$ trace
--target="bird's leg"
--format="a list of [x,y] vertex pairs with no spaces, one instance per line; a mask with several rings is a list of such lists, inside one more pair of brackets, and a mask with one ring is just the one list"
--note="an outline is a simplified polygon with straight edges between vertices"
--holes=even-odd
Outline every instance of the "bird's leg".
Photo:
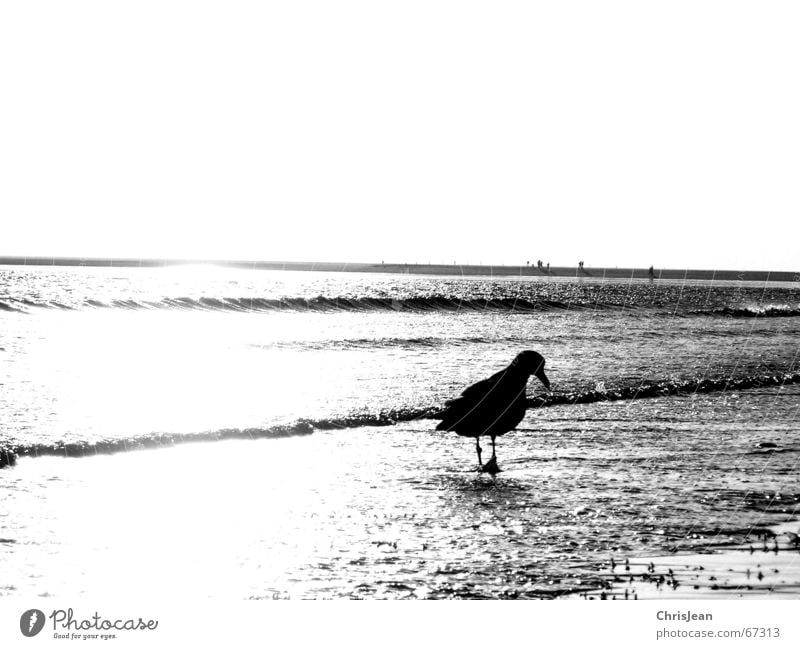
[[483,466],[482,462],[481,453],[482,449],[479,443],[479,437],[480,436],[476,437],[476,448],[479,462],[479,466],[481,467]]
[[488,473],[494,477],[498,473],[502,471],[497,464],[495,449],[495,436],[491,436],[492,450],[492,456],[490,460],[482,467],[482,471]]

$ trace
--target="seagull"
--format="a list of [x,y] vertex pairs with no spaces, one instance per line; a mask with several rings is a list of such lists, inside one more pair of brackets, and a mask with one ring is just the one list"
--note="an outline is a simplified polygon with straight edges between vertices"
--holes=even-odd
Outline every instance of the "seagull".
[[[494,475],[500,471],[496,459],[495,438],[515,429],[524,417],[527,408],[526,397],[526,386],[530,376],[534,374],[550,391],[550,383],[544,372],[545,360],[538,352],[527,350],[518,354],[509,366],[486,379],[466,388],[458,398],[445,402],[445,408],[433,417],[442,421],[437,426],[436,430],[453,431],[462,436],[475,437],[480,471]],[[479,440],[481,435],[489,435],[492,443],[492,458],[483,466]]]

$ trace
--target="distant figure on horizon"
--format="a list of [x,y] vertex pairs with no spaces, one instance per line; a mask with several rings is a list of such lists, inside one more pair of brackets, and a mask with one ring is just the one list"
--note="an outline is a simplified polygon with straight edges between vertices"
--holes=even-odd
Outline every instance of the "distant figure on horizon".
[[550,264],[548,261],[546,268],[546,271],[549,275],[550,271]]
[[655,278],[654,267],[651,265],[648,272],[649,276],[654,279]]
[[[475,437],[480,471],[494,475],[500,471],[497,464],[495,444],[496,437],[515,429],[524,417],[527,407],[526,386],[531,375],[536,376],[549,391],[550,383],[544,372],[545,360],[538,352],[527,350],[518,354],[509,366],[486,379],[466,388],[458,398],[447,401],[443,410],[433,417],[442,420],[435,430],[454,431],[460,436]],[[490,435],[493,453],[490,461],[483,465],[479,440],[481,435]]]
[[10,448],[0,447],[0,468],[3,468],[7,466],[14,466],[16,463],[17,456],[15,452]]

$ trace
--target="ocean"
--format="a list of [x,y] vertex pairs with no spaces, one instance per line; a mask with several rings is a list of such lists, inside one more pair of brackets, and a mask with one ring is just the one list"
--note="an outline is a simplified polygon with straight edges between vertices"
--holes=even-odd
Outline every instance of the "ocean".
[[[800,283],[537,277],[467,277],[249,270],[197,265],[166,268],[0,267],[0,447],[16,456],[16,464],[0,469],[0,594],[56,595],[152,592],[243,598],[491,598],[552,597],[600,586],[597,569],[611,558],[711,551],[718,546],[744,542],[755,530],[795,521],[800,495],[796,478],[800,447]],[[473,440],[435,429],[434,413],[467,386],[501,369],[525,348],[543,354],[553,393],[530,381],[528,414],[517,430],[498,440],[499,476],[478,473]]]

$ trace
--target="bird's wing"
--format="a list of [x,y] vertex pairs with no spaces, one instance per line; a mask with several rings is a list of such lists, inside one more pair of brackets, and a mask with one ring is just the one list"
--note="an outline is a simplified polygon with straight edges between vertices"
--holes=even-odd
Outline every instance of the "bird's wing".
[[460,397],[447,402],[446,405],[459,401],[463,399],[478,400],[485,397],[490,394],[506,374],[508,370],[504,369],[496,373],[490,377],[474,384],[468,387],[462,392]]
[[437,429],[446,430],[459,421],[485,399],[489,398],[492,393],[506,374],[507,370],[503,370],[488,378],[466,388],[459,397],[445,402],[446,407],[432,417],[442,420]]

